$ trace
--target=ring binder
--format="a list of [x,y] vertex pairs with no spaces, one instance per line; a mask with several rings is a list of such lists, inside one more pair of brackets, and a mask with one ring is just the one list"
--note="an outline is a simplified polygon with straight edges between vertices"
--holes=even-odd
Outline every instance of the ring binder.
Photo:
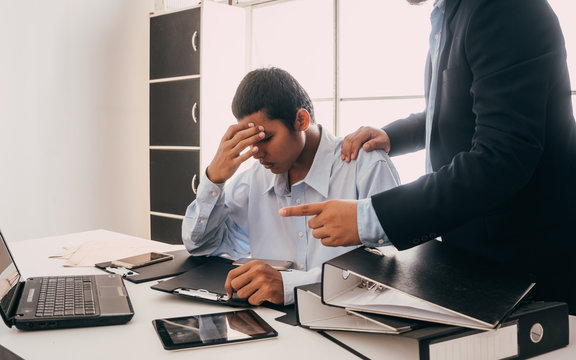
[[[322,335],[363,359],[379,358],[385,355],[391,359],[412,359],[427,360],[450,359],[467,360],[480,359],[528,359],[569,345],[568,307],[566,303],[554,302],[537,302],[520,305],[498,330],[483,331],[433,324],[395,335],[331,330],[319,330]],[[541,325],[543,335],[538,342],[533,342],[531,331],[535,324]]]
[[503,319],[513,310],[535,285],[513,269],[495,264],[460,251],[438,241],[430,241],[419,246],[390,255],[382,255],[360,247],[323,263],[322,287],[322,301],[326,304],[352,310],[440,323],[484,330],[495,329],[500,326]]

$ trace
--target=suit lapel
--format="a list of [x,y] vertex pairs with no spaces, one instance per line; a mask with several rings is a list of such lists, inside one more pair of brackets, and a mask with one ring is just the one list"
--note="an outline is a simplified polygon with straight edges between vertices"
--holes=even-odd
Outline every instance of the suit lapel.
[[[442,28],[442,36],[440,46],[443,52],[439,55],[438,72],[438,76],[441,76],[442,72],[446,67],[446,64],[450,47],[446,47],[446,44],[452,41],[453,33],[451,27],[451,21],[456,12],[461,0],[446,0],[444,18]],[[430,90],[431,78],[432,73],[430,56],[428,51],[425,72],[425,98],[428,99]],[[441,85],[441,78],[439,78],[440,81],[437,82],[437,86]]]
[[[452,20],[460,4],[461,0],[445,0],[445,10],[442,28],[442,33],[440,47],[442,51],[440,55],[438,66],[438,75],[442,74],[442,71],[446,68],[446,64],[448,56],[448,54],[451,50],[451,46],[446,46],[446,44],[451,44],[453,36]],[[441,84],[440,80],[437,84]]]

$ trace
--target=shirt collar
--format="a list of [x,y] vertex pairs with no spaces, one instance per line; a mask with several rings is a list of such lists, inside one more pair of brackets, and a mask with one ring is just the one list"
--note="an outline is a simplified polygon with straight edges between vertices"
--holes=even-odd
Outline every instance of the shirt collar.
[[[327,198],[329,189],[331,168],[335,150],[338,144],[337,139],[331,134],[323,129],[318,125],[321,129],[321,138],[311,167],[305,178],[298,183],[304,183],[314,189],[323,196]],[[288,187],[288,178],[287,173],[273,175],[269,178],[269,182],[264,193],[274,190],[277,196],[285,196],[289,194]]]
[[443,0],[437,0],[434,4],[434,6],[443,12],[445,11],[446,4],[444,3],[447,1]]

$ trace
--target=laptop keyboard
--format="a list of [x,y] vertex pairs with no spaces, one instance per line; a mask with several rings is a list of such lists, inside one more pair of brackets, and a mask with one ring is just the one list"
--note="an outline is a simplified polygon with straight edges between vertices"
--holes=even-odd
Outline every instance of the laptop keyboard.
[[64,277],[50,277],[42,278],[42,281],[36,313],[36,317],[53,317],[77,315],[96,315],[94,295],[92,282],[93,278],[89,276],[66,276]]

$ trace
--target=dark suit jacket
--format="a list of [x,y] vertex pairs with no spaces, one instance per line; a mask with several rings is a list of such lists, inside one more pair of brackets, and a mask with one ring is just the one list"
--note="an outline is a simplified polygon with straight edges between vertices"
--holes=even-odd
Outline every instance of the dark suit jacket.
[[[415,181],[371,197],[378,217],[391,242],[399,249],[406,249],[440,236],[445,243],[518,268],[535,275],[538,297],[572,301],[572,313],[576,310],[576,141],[576,124],[573,116],[564,40],[556,17],[545,0],[447,0],[442,33],[442,51],[439,58],[438,85],[432,129],[430,154],[434,172]],[[391,156],[425,148],[425,113],[419,113],[395,122],[384,128],[391,139]]]

